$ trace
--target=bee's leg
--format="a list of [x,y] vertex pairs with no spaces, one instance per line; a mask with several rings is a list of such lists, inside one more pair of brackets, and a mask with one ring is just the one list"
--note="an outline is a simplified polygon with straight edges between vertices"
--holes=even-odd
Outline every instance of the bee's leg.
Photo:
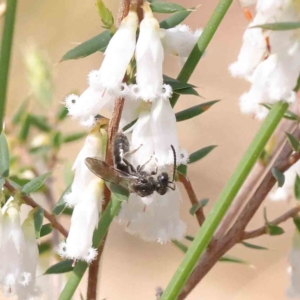
[[134,167],[129,161],[124,158],[123,159],[124,163],[129,167],[130,173],[131,174],[137,173],[137,171]]
[[140,149],[143,145],[141,144],[139,147],[131,151],[127,152],[123,155],[123,159],[127,158],[132,155]]
[[137,171],[139,172],[143,171],[143,170],[147,164],[151,161],[153,156],[151,156],[149,160],[145,162],[142,166],[138,166]]
[[155,171],[153,171],[152,170],[151,175],[156,175],[158,172],[158,167],[156,167]]
[[177,189],[176,188],[176,186],[175,182],[169,182],[169,184],[173,184],[173,186],[169,186],[168,184],[168,188],[172,189],[173,190]]

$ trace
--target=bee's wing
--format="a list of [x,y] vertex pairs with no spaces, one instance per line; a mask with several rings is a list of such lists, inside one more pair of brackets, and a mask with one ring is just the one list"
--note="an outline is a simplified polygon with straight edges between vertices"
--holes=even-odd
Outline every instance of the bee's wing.
[[119,185],[127,189],[128,189],[130,184],[138,180],[138,177],[127,174],[120,171],[111,166],[110,166],[105,162],[96,158],[93,158],[89,157],[85,159],[85,162],[87,166],[90,170],[92,172],[97,176],[101,178],[106,181]]

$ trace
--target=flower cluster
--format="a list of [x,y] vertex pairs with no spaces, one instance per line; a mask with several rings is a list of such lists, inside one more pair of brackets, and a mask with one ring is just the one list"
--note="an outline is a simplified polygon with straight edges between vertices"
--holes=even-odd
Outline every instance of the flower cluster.
[[[169,100],[172,95],[172,88],[163,82],[163,69],[164,53],[178,56],[183,58],[187,58],[202,31],[191,32],[187,26],[181,25],[167,30],[161,29],[151,10],[149,3],[143,3],[144,17],[139,26],[139,35],[136,42],[136,35],[138,24],[137,12],[130,11],[127,17],[123,19],[119,28],[111,39],[106,49],[104,59],[99,71],[92,71],[89,75],[89,87],[81,96],[71,95],[66,98],[66,105],[70,115],[79,121],[82,126],[91,127],[95,126],[95,117],[103,107],[112,111],[116,99],[121,96],[124,100],[124,106],[119,127],[121,131],[124,126],[136,120],[134,124],[124,132],[129,140],[132,154],[127,158],[134,167],[144,166],[143,170],[147,172],[167,172],[172,175],[176,165],[187,163],[188,157],[187,153],[180,148],[177,135],[175,115]],[[186,227],[180,218],[179,213],[180,193],[169,189],[165,196],[155,192],[147,197],[139,197],[133,192],[130,196],[128,202],[124,202],[117,219],[130,233],[138,235],[146,240],[157,241],[164,243],[172,239],[181,239],[184,234]],[[73,223],[79,224],[78,217],[75,213],[76,208],[83,203],[84,211],[93,211],[88,208],[87,198],[96,197],[97,192],[92,196],[89,186],[90,182],[96,179],[94,175],[88,172],[84,164],[84,159],[89,156],[101,158],[101,154],[97,152],[96,147],[91,151],[84,150],[85,145],[74,164],[75,176],[71,193],[64,198],[69,205],[75,205],[70,233],[66,243],[61,244],[59,251],[61,255],[75,259],[85,259],[91,256],[85,251],[92,248],[86,246],[84,252],[78,248],[76,254],[71,250],[82,237],[77,234],[72,235]],[[93,222],[88,224],[89,230],[96,227],[95,217]],[[124,82],[129,76],[132,83],[128,85]],[[175,150],[175,158],[171,145]]]
[[0,265],[0,283],[1,289],[5,296],[9,297],[17,295],[19,300],[33,299],[37,292],[35,285],[36,270],[38,262],[38,248],[35,233],[34,221],[33,216],[34,211],[33,209],[21,226],[20,213],[20,201],[11,197],[3,207],[0,213],[0,252],[1,256]]
[[276,31],[266,30],[259,27],[253,28],[251,27],[268,23],[291,22],[300,22],[300,8],[299,1],[283,0],[270,1],[268,0],[257,0],[256,8],[257,14],[246,30],[244,34],[242,47],[238,56],[238,60],[229,67],[232,76],[246,78],[251,84],[251,89],[240,97],[240,108],[242,113],[251,114],[259,119],[263,119],[269,111],[260,104],[267,103],[271,104],[281,100],[290,103],[295,102],[296,96],[294,91],[300,71],[300,61],[299,57],[300,43],[300,30]]

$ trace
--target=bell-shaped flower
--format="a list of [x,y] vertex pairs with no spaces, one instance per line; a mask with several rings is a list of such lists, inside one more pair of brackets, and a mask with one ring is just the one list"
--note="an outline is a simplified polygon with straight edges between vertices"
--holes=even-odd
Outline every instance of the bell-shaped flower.
[[122,21],[119,28],[111,39],[106,49],[104,59],[100,68],[99,73],[99,80],[98,82],[100,86],[107,90],[113,90],[119,89],[122,82],[127,69],[128,65],[133,57],[136,44],[136,32],[138,24],[138,18],[136,12],[130,11],[126,17]]
[[89,87],[79,96],[72,94],[68,96],[65,100],[65,104],[70,116],[79,121],[82,126],[87,127],[92,127],[96,124],[95,116],[99,114],[102,108],[109,102],[114,102],[116,96],[110,93],[105,93],[104,89],[100,90],[93,89],[92,87]]
[[152,171],[157,167],[163,167],[174,164],[174,154],[171,147],[172,145],[175,151],[176,164],[178,165],[187,163],[188,158],[186,152],[180,149],[177,134],[175,115],[168,98],[159,98],[151,103],[151,108],[147,104],[141,112],[137,121],[132,128],[131,143],[131,150],[139,149],[132,155],[132,161],[134,165],[143,165],[151,158],[152,158],[145,167],[145,170]]
[[289,255],[289,260],[290,266],[289,270],[290,276],[290,285],[287,291],[287,296],[293,298],[299,298],[300,296],[300,234],[298,230],[295,231],[292,243],[292,248]]
[[153,199],[146,206],[136,194],[131,194],[128,200],[123,202],[117,220],[120,223],[124,226],[126,231],[130,233],[138,236],[147,241],[156,241],[163,244],[173,239],[180,240],[183,238],[186,231],[186,225],[180,218],[179,210],[180,208],[180,195],[178,190],[173,191],[171,190],[162,196],[156,193],[154,193],[148,197]]
[[136,33],[138,21],[136,12],[130,11],[127,17],[123,19],[119,28],[111,39],[106,49],[102,64],[99,70],[92,71],[88,76],[89,82],[89,87],[79,96],[73,94],[67,97],[65,101],[65,104],[69,112],[69,115],[78,120],[82,126],[91,127],[95,125],[95,116],[100,113],[100,110],[109,103],[114,103],[115,99],[119,97],[123,97],[122,86],[122,82],[128,66],[134,54],[136,42]]
[[164,58],[164,52],[160,37],[160,30],[158,21],[154,17],[148,2],[144,2],[143,6],[144,12],[144,17],[140,25],[140,32],[136,47],[135,56],[137,65],[136,80],[138,86],[140,98],[146,101],[152,101],[158,97],[159,97],[162,92],[163,78],[162,66]]
[[199,29],[194,32],[192,32],[188,26],[183,24],[180,24],[173,28],[167,29],[161,29],[162,44],[163,44],[165,54],[177,56],[184,58],[187,58],[191,52],[201,34],[203,30]]
[[35,210],[32,210],[29,214],[27,218],[22,225],[22,230],[24,235],[25,241],[25,246],[23,258],[22,263],[22,273],[19,282],[20,283],[17,287],[17,293],[20,299],[29,299],[38,293],[35,287],[36,271],[38,265],[39,253],[37,242],[35,234],[34,215]]
[[74,208],[71,220],[71,227],[66,242],[62,242],[59,246],[58,252],[61,256],[75,260],[84,260],[89,263],[95,259],[97,255],[97,249],[92,248],[92,241],[93,233],[98,224],[99,217],[99,213],[101,210],[103,195],[103,182],[100,178],[95,178],[91,180],[82,193],[82,200],[75,205]]
[[7,296],[12,296],[17,295],[19,299],[27,299],[36,294],[35,285],[36,268],[38,261],[38,251],[33,218],[33,214],[30,212],[28,218],[24,221],[22,227],[20,220],[20,201],[11,197],[2,208],[0,215],[1,230],[0,245],[0,253],[1,257],[0,266],[0,285],[3,293]]
[[87,167],[84,160],[88,157],[95,157],[102,158],[102,146],[103,148],[102,139],[102,135],[99,123],[92,129],[90,133],[87,137],[82,148],[79,153],[73,165],[73,169],[75,172],[74,179],[71,188],[71,192],[65,195],[64,199],[67,205],[71,206],[75,205],[81,201],[85,201],[85,191],[91,181],[96,177]]

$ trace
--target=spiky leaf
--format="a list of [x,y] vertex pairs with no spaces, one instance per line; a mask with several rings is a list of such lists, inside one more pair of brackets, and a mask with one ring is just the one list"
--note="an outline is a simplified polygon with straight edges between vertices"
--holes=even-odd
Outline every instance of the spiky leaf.
[[53,173],[50,172],[48,172],[40,176],[33,179],[22,187],[21,191],[26,194],[30,194],[30,193],[34,192],[40,188],[48,177]]
[[276,168],[272,168],[272,170],[271,170],[274,177],[278,183],[278,187],[282,187],[283,186],[285,181],[285,177],[283,173],[279,170]]
[[54,265],[53,265],[45,271],[44,275],[55,274],[60,274],[72,271],[75,268],[72,266],[73,262],[71,259],[66,259],[68,260],[61,261],[58,263]]
[[179,122],[187,120],[195,117],[210,109],[211,106],[218,102],[219,102],[219,100],[215,100],[213,101],[208,102],[198,105],[194,106],[180,112],[176,113],[176,121]]
[[3,177],[7,177],[9,174],[9,162],[10,160],[8,146],[6,138],[4,133],[2,130],[2,132],[0,135],[0,176]]
[[193,153],[189,156],[189,161],[188,163],[190,164],[202,159],[203,158],[207,155],[216,147],[217,147],[216,145],[212,145],[203,148]]

